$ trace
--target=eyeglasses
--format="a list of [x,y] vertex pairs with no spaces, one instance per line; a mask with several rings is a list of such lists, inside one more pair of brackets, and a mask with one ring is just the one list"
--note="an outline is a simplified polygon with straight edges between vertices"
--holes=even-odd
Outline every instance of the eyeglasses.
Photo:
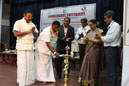
[[33,19],[33,17],[31,16],[28,17],[29,19]]
[[27,15],[25,16],[29,19],[33,19],[33,16],[27,16]]

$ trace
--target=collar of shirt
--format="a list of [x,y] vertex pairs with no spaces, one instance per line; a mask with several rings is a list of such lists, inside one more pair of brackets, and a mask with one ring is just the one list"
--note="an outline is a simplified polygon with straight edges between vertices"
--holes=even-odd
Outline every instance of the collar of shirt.
[[68,27],[65,28],[64,26],[64,35],[66,36],[68,29]]
[[81,27],[82,30],[86,30],[87,24],[85,27]]
[[65,30],[69,28],[67,26],[66,28],[64,27]]
[[86,25],[84,28],[82,27],[79,28],[79,33],[85,32],[86,30]]
[[29,23],[27,23],[25,19],[24,18],[22,19],[25,23],[29,24],[31,24],[31,20]]
[[108,29],[109,29],[115,21],[114,20],[109,24]]

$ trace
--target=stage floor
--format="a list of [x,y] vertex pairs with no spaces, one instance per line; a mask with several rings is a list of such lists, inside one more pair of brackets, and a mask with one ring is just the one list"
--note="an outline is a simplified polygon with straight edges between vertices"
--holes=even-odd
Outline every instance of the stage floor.
[[[14,65],[7,63],[0,63],[0,86],[17,86],[16,79],[16,73],[17,75],[16,70],[16,64]],[[78,74],[79,73],[78,69],[72,69],[70,73],[69,83],[68,81],[69,85],[67,86],[78,86],[77,80]],[[99,84],[99,86],[107,86],[107,74],[105,69],[102,71],[100,71]],[[31,85],[32,86],[63,86],[64,82],[63,83],[63,78],[58,80],[57,79],[56,83],[49,83],[45,85],[44,85],[40,82],[36,81],[35,84]],[[120,79],[119,81],[119,85],[117,86],[120,86]]]

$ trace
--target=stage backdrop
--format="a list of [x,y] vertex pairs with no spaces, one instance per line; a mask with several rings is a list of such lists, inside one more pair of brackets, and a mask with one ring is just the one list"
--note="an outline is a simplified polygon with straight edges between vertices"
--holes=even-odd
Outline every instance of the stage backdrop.
[[57,20],[61,22],[62,25],[64,17],[68,17],[67,16],[71,18],[71,27],[72,25],[75,29],[75,34],[77,31],[77,27],[78,29],[81,25],[80,20],[83,18],[87,18],[88,20],[93,19],[95,19],[96,13],[96,4],[85,4],[81,5],[77,5],[65,7],[60,7],[48,9],[45,9],[41,10],[40,25],[40,32],[46,27],[50,25],[51,25],[51,23],[55,20]]
[[124,32],[123,30],[124,34],[124,38],[122,39],[124,39],[124,43],[123,56],[123,65],[122,78],[122,85],[120,86],[129,86],[129,0],[124,0],[124,19],[123,26],[124,30],[123,28]]

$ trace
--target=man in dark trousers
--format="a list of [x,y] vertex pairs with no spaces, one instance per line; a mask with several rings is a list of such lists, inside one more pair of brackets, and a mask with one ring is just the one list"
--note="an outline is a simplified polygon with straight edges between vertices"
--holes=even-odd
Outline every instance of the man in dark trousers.
[[108,10],[110,11],[107,11],[104,15],[104,20],[106,23],[107,25],[108,23],[108,30],[105,36],[100,36],[96,34],[96,38],[97,38],[101,39],[104,44],[105,49],[106,47],[105,52],[105,57],[106,63],[108,74],[108,86],[118,86],[117,83],[118,76],[117,71],[117,66],[118,68],[120,61],[119,63],[120,59],[119,54],[119,50],[121,39],[121,31],[120,26],[117,22],[116,23],[114,19],[115,15],[114,11]]
[[91,29],[90,28],[87,23],[87,19],[86,18],[82,18],[84,19],[81,19],[81,24],[83,25],[79,28],[78,29],[76,36],[77,42],[78,40],[79,47],[79,51],[80,61],[79,62],[81,67],[83,60],[83,59],[85,55],[86,44],[84,40],[85,37],[87,32]]
[[[60,28],[58,33],[57,48],[57,52],[61,54],[65,54],[66,52],[65,47],[68,45],[70,48],[69,53],[70,55],[71,47],[71,41],[74,40],[74,28],[73,27],[69,25],[71,20],[70,19],[69,17],[65,17],[64,20],[63,24]],[[65,58],[60,57],[58,58],[56,58],[56,70],[57,74],[56,77],[57,79],[61,78],[62,74],[62,67],[63,59]]]

